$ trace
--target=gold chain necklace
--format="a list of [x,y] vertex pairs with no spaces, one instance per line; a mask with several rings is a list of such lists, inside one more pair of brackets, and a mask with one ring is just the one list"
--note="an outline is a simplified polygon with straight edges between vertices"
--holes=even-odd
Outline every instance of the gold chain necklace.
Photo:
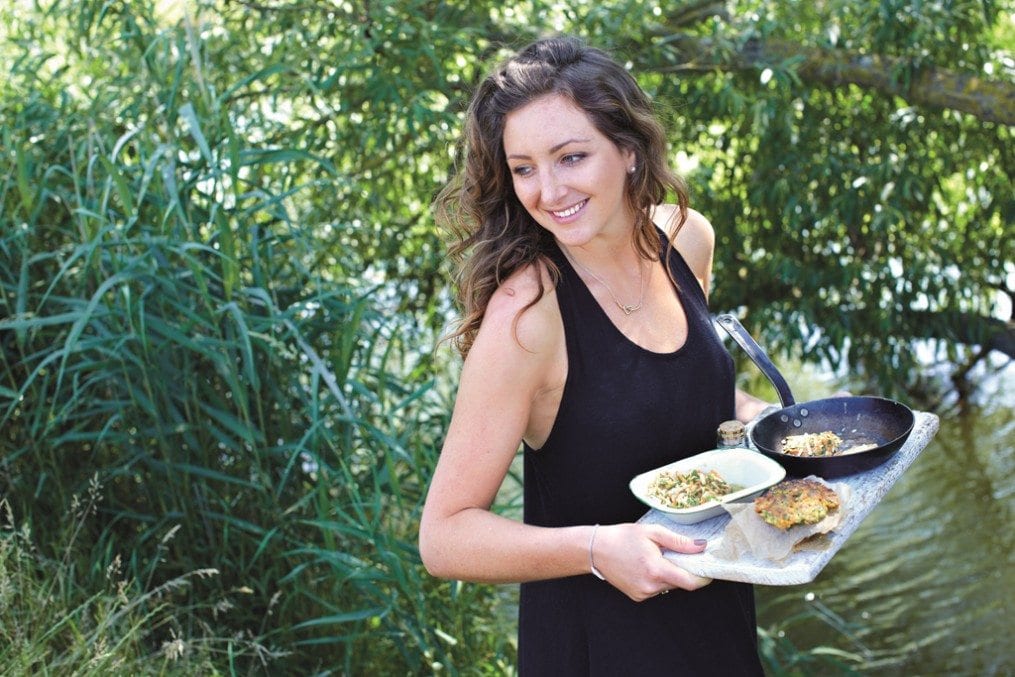
[[644,297],[644,281],[643,270],[640,257],[638,269],[639,274],[640,296],[637,304],[631,305],[623,304],[614,293],[606,281],[585,266],[580,263],[567,252],[565,251],[566,256],[572,263],[576,265],[604,286],[612,298],[615,304],[623,311],[625,315],[630,315],[634,312],[642,308]]

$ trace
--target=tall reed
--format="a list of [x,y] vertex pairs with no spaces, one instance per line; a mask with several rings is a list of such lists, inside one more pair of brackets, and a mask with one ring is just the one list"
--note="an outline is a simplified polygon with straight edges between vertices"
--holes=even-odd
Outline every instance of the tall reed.
[[[265,652],[228,651],[218,659],[234,672],[420,672],[510,661],[510,640],[486,627],[482,611],[498,604],[495,590],[432,581],[421,568],[414,543],[419,507],[447,417],[447,400],[432,387],[428,337],[414,317],[399,316],[388,287],[370,282],[367,262],[342,246],[343,233],[355,229],[353,215],[333,215],[317,201],[325,187],[347,180],[332,163],[287,143],[278,126],[253,124],[238,91],[253,92],[289,64],[268,64],[224,90],[212,44],[200,36],[216,31],[187,17],[167,26],[147,2],[110,3],[59,3],[19,18],[4,9],[3,26],[20,34],[2,43],[11,71],[0,97],[2,154],[15,162],[0,177],[0,440],[0,490],[31,530],[42,556],[61,559],[60,577],[83,590],[100,588],[107,567],[116,560],[144,592],[190,576],[175,603],[184,610],[176,625],[158,624],[138,635],[151,650],[200,637],[257,642]],[[66,515],[95,475],[104,489],[97,513],[75,522],[74,549],[67,547]],[[65,39],[80,30],[84,37],[62,56]]]

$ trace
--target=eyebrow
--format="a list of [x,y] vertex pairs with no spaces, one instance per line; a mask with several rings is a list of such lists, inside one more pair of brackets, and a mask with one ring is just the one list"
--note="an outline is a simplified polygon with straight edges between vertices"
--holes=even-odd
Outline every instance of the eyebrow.
[[[549,149],[549,153],[552,154],[557,152],[568,145],[574,143],[587,143],[591,141],[591,139],[585,138],[571,138],[553,146]],[[528,159],[529,155],[519,154],[509,154],[507,159]]]

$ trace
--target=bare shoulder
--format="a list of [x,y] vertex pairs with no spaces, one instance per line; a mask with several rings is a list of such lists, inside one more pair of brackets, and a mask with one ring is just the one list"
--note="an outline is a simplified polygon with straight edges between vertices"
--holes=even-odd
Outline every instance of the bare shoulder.
[[687,208],[687,218],[678,236],[678,241],[681,236],[688,238],[705,239],[709,244],[714,243],[714,228],[707,218],[695,209]]
[[[707,296],[711,274],[715,243],[715,232],[707,218],[698,211],[689,208],[684,222],[677,233],[674,244],[698,280]],[[661,205],[653,212],[653,218],[656,224],[662,227],[668,226],[667,233],[671,236],[679,221],[678,211],[676,205]]]
[[691,208],[687,208],[687,217],[682,226],[679,222],[679,211],[677,205],[668,203],[656,206],[652,211],[651,217],[654,223],[666,232],[667,236],[672,236],[675,229],[680,226],[677,242],[699,240],[711,246],[714,244],[714,230],[711,224],[703,214]]
[[[710,222],[700,213],[692,209],[688,209],[686,221],[678,233],[675,244],[687,262],[707,260],[710,267],[715,244],[715,232]],[[692,265],[696,272],[699,270]]]
[[544,263],[536,263],[520,269],[502,282],[492,296],[486,310],[480,332],[496,335],[498,342],[507,339],[517,348],[529,353],[539,354],[555,344],[562,327],[552,279]]

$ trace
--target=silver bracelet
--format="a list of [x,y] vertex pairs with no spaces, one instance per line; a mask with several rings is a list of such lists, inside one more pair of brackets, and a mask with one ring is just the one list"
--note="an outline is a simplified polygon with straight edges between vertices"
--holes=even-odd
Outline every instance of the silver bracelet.
[[591,573],[601,580],[607,580],[604,576],[597,568],[594,563],[593,551],[596,534],[600,525],[598,523],[594,525],[589,545],[589,560]]

